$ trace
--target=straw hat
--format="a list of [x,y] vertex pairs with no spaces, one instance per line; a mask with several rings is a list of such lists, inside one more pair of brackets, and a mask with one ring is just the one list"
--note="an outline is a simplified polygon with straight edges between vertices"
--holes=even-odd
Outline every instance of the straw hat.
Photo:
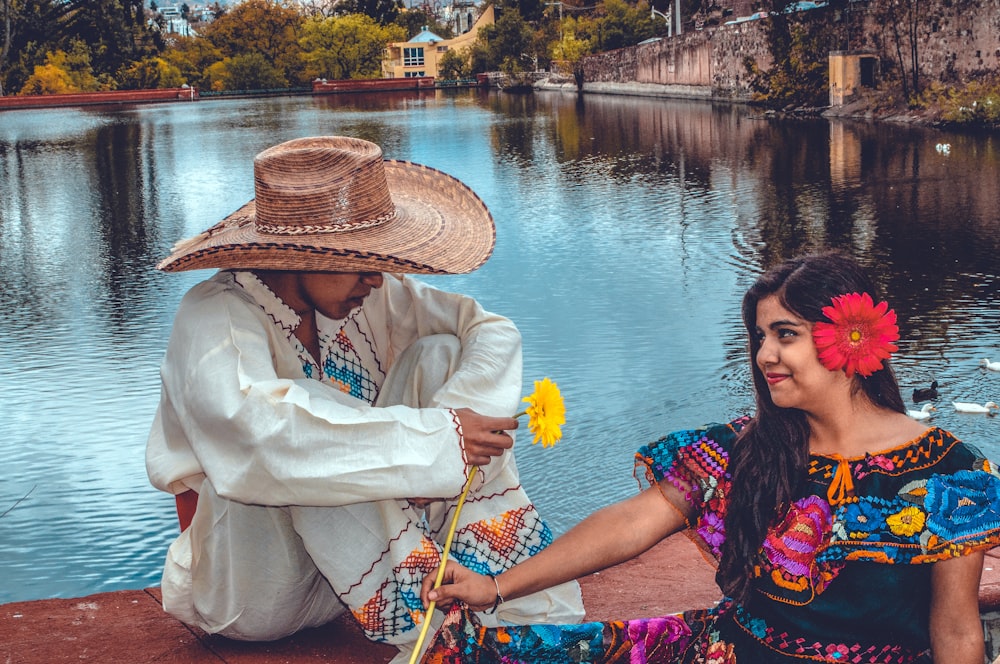
[[472,272],[490,257],[495,243],[495,227],[490,212],[474,192],[458,180],[438,170],[410,162],[383,159],[380,146],[360,139],[336,136],[295,139],[264,150],[254,158],[255,199],[200,235],[179,242],[157,268],[168,272],[208,268],[233,268],[302,271],[379,271],[428,274]]

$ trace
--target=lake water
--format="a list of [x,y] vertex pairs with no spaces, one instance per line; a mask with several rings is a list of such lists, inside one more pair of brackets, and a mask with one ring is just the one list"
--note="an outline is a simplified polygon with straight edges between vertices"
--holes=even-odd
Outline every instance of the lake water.
[[733,417],[753,406],[738,301],[755,275],[783,257],[830,246],[849,250],[871,267],[898,315],[903,337],[895,364],[905,394],[939,380],[941,395],[936,422],[1000,460],[1000,418],[955,414],[949,400],[1000,401],[1000,375],[979,368],[981,358],[1000,360],[1000,211],[1000,139],[904,126],[770,120],[745,107],[639,98],[459,91],[358,96],[220,100],[114,109],[59,109],[0,113],[0,590],[0,603],[158,585],[164,551],[178,530],[171,497],[151,489],[144,471],[144,444],[158,398],[158,372],[176,306],[184,292],[211,272],[161,274],[152,268],[175,241],[203,230],[252,198],[252,156],[267,146],[305,135],[347,134],[378,142],[388,157],[413,160],[448,172],[470,184],[493,210],[498,229],[497,251],[484,268],[468,276],[428,278],[440,287],[465,291],[516,322],[524,335],[526,394],[533,380],[548,376],[561,385],[568,409],[564,440],[552,450],[517,443],[523,482],[554,530],[561,533],[590,511],[635,492],[631,456],[637,446],[670,430]]

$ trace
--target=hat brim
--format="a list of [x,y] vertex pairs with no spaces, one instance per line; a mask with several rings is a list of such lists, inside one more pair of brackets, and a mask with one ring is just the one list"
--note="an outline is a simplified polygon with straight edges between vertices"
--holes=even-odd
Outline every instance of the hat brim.
[[169,272],[212,268],[350,272],[377,271],[423,274],[460,274],[474,271],[485,263],[494,250],[496,234],[493,218],[483,201],[461,181],[436,169],[407,161],[385,160],[384,166],[390,193],[397,212],[393,218],[376,226],[358,230],[290,235],[277,235],[258,232],[254,224],[256,208],[253,200],[205,232],[178,243],[170,255],[157,265],[157,269]]

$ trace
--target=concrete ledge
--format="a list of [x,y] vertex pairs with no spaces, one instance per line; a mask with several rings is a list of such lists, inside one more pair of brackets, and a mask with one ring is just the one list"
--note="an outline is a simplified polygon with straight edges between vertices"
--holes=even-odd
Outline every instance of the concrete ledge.
[[[368,664],[388,663],[397,651],[392,647],[367,641],[352,620],[345,617],[321,628],[306,630],[284,640],[266,643],[237,642],[207,634],[176,621],[162,611],[158,588],[103,593],[78,599],[55,599],[11,603],[0,606],[0,661],[9,664],[52,664],[81,661],[178,664],[212,662],[239,664],[287,663]],[[639,558],[580,580],[589,620],[623,619],[661,615],[711,605],[721,597],[714,583],[714,570],[703,559],[696,547],[681,534],[665,541]],[[997,657],[1000,644],[1000,550],[987,553],[980,598],[986,636],[988,662]]]
[[711,86],[684,85],[675,85],[629,82],[584,82],[583,91],[587,93],[674,98],[709,100],[714,97]]

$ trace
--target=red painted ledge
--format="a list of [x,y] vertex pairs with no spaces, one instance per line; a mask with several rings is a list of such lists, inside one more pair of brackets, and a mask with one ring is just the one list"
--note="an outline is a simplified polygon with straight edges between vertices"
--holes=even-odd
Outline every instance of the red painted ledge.
[[312,82],[312,90],[313,94],[327,94],[361,92],[396,91],[402,91],[422,89],[435,89],[435,79],[432,75],[424,77],[369,79],[343,79],[333,80],[319,79]]
[[75,93],[44,95],[6,96],[0,97],[0,110],[11,109],[80,106],[107,104],[127,104],[174,101],[195,101],[200,98],[196,89],[182,87],[145,90],[122,90],[99,92]]
[[[77,599],[56,599],[11,603],[0,606],[0,661],[10,664],[53,664],[79,661],[177,664],[219,662],[234,664],[260,664],[280,662],[288,664],[385,664],[396,654],[395,648],[367,641],[353,621],[345,617],[323,627],[303,631],[291,637],[270,643],[238,642],[207,634],[176,621],[161,610],[159,589],[110,592]],[[719,599],[712,568],[703,560],[699,551],[682,535],[672,537],[636,559],[580,580],[589,619],[596,620],[661,615],[709,605]],[[984,613],[1000,609],[1000,551],[987,554],[981,594],[981,607]]]

